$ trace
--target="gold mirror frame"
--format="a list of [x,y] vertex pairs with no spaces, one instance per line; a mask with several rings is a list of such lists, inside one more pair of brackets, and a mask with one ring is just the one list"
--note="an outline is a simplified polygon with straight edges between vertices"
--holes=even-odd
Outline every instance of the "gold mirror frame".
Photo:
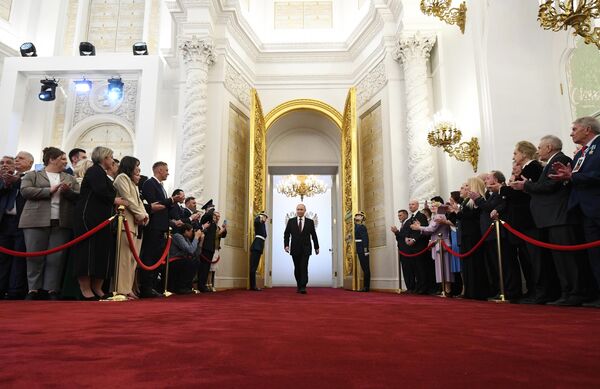
[[[266,208],[266,179],[267,175],[266,146],[266,137],[268,129],[280,118],[289,113],[300,110],[309,110],[319,112],[331,120],[340,130],[342,142],[341,174],[342,186],[343,237],[345,237],[343,246],[344,268],[344,286],[356,290],[358,285],[354,244],[354,229],[352,215],[358,211],[358,198],[357,181],[358,173],[356,117],[356,95],[355,88],[351,88],[348,93],[343,115],[333,107],[321,101],[312,99],[299,99],[288,101],[279,105],[264,116],[258,94],[255,89],[251,89],[250,142],[250,169],[249,176],[251,181],[249,187],[248,225],[252,227],[254,217]],[[264,281],[264,262],[262,259],[257,272],[261,275]],[[248,234],[248,247],[250,246],[252,234]]]

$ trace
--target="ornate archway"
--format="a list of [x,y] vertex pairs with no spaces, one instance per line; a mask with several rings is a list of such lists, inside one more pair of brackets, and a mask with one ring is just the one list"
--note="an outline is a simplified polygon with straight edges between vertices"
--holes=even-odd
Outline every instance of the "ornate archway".
[[[355,89],[351,88],[348,93],[343,114],[331,106],[319,100],[307,99],[299,99],[288,101],[277,106],[265,116],[256,89],[251,89],[250,142],[250,169],[249,176],[251,180],[249,187],[248,225],[251,226],[255,215],[264,210],[266,203],[266,141],[267,131],[278,119],[291,112],[299,110],[309,110],[317,112],[332,120],[340,130],[342,143],[341,152],[342,211],[343,215],[342,234],[344,238],[343,250],[344,288],[356,290],[359,284],[355,258],[353,215],[358,209],[358,183],[356,109],[356,94]],[[256,273],[258,277],[264,279],[264,260]]]

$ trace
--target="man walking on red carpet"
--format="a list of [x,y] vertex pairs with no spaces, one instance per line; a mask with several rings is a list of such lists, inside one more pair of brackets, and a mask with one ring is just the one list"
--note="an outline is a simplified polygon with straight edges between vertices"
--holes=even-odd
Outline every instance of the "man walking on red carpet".
[[[314,224],[313,220],[305,217],[306,208],[304,204],[298,204],[296,208],[296,217],[289,219],[284,234],[284,243],[285,251],[291,254],[294,264],[294,274],[297,284],[297,293],[306,294],[306,286],[308,282],[308,264],[309,258],[312,253],[311,237],[314,244],[316,254],[319,255],[319,246]],[[291,237],[291,250],[290,247],[290,235]]]

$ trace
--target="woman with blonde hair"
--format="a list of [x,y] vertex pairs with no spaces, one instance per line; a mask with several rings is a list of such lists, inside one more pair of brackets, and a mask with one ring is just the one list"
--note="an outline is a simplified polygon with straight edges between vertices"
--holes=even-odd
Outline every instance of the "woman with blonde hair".
[[83,180],[85,174],[90,167],[93,166],[93,162],[91,160],[87,159],[80,159],[73,168],[73,174],[80,185]]
[[[484,181],[478,177],[470,177],[461,187],[460,193],[463,200],[456,215],[458,221],[458,225],[460,240],[460,252],[465,253],[472,249],[482,237],[480,226],[480,216],[481,210],[477,207],[475,203],[468,195],[471,192],[475,192],[484,198],[486,190]],[[480,248],[471,255],[462,259],[464,294],[465,298],[485,300],[488,295],[488,287],[487,276],[482,248]]]

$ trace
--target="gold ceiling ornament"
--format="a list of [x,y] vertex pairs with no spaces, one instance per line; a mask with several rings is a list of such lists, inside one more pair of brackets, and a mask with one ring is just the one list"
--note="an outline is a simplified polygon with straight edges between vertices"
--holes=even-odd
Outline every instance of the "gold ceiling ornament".
[[457,25],[463,34],[465,28],[467,7],[464,1],[460,4],[458,8],[451,8],[452,0],[421,0],[420,5],[420,10],[426,15],[435,16],[446,23],[452,25]]
[[594,19],[600,18],[600,0],[541,0],[540,3],[538,17],[541,27],[547,30],[558,31],[562,29],[567,30],[568,27],[573,27],[574,31],[573,34],[583,36],[585,44],[595,44],[600,50],[600,27],[595,27],[595,23]]
[[434,123],[434,127],[428,134],[427,138],[430,145],[436,147],[441,147],[446,153],[460,161],[468,162],[472,165],[474,172],[477,172],[479,152],[480,147],[477,138],[473,137],[467,142],[458,143],[462,140],[462,134],[453,122],[446,120],[436,121]]
[[296,197],[300,196],[301,201],[303,201],[304,197],[311,197],[317,194],[325,193],[329,188],[323,181],[318,179],[313,175],[287,175],[276,185],[277,192],[289,197]]

